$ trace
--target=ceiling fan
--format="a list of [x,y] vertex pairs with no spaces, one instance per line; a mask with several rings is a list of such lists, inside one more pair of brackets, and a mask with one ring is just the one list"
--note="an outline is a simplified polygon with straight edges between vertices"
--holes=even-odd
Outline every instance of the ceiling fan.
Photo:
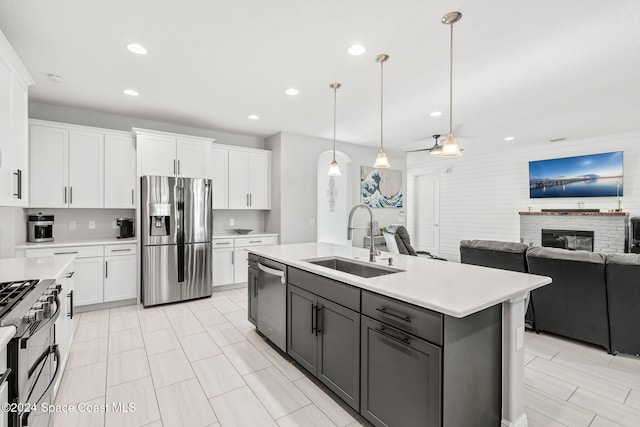
[[435,134],[431,136],[434,140],[434,144],[432,147],[423,149],[414,150],[406,151],[409,152],[415,152],[426,151],[434,155],[439,155],[442,151],[442,146],[438,141],[441,135],[439,134]]

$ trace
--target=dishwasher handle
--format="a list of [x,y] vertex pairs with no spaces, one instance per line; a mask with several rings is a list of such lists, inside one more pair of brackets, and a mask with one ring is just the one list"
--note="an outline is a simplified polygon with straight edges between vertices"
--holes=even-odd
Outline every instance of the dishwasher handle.
[[258,268],[262,271],[268,274],[278,276],[280,277],[280,280],[283,285],[286,283],[285,274],[285,272],[281,270],[274,269],[266,266],[258,262]]

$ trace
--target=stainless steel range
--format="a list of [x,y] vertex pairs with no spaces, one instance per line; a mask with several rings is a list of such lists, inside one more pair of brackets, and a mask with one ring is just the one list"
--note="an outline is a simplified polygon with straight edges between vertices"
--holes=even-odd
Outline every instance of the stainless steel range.
[[29,280],[4,283],[0,283],[0,326],[15,326],[18,331],[7,347],[7,365],[11,371],[9,375],[9,426],[50,427],[52,414],[39,410],[42,403],[52,404],[52,388],[60,372],[59,361],[59,352],[55,343],[54,324],[60,313],[60,303],[58,296],[62,287],[53,280]]

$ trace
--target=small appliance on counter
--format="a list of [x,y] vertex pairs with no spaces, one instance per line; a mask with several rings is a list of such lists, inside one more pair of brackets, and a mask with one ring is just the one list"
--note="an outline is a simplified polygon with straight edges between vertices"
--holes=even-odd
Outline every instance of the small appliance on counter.
[[54,240],[53,233],[54,215],[43,215],[41,211],[36,215],[28,215],[28,242],[38,243],[45,242],[50,242]]
[[135,226],[133,218],[118,218],[116,219],[119,230],[117,238],[121,239],[135,237]]

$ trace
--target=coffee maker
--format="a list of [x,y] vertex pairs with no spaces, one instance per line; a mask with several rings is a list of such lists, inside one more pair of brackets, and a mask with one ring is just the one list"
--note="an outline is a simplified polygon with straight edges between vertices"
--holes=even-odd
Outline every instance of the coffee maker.
[[36,215],[28,215],[28,236],[27,240],[34,243],[49,242],[54,240],[53,233],[54,215],[44,215],[40,212]]
[[126,238],[135,237],[135,226],[133,218],[117,218],[116,221],[119,230],[117,238],[121,239]]

